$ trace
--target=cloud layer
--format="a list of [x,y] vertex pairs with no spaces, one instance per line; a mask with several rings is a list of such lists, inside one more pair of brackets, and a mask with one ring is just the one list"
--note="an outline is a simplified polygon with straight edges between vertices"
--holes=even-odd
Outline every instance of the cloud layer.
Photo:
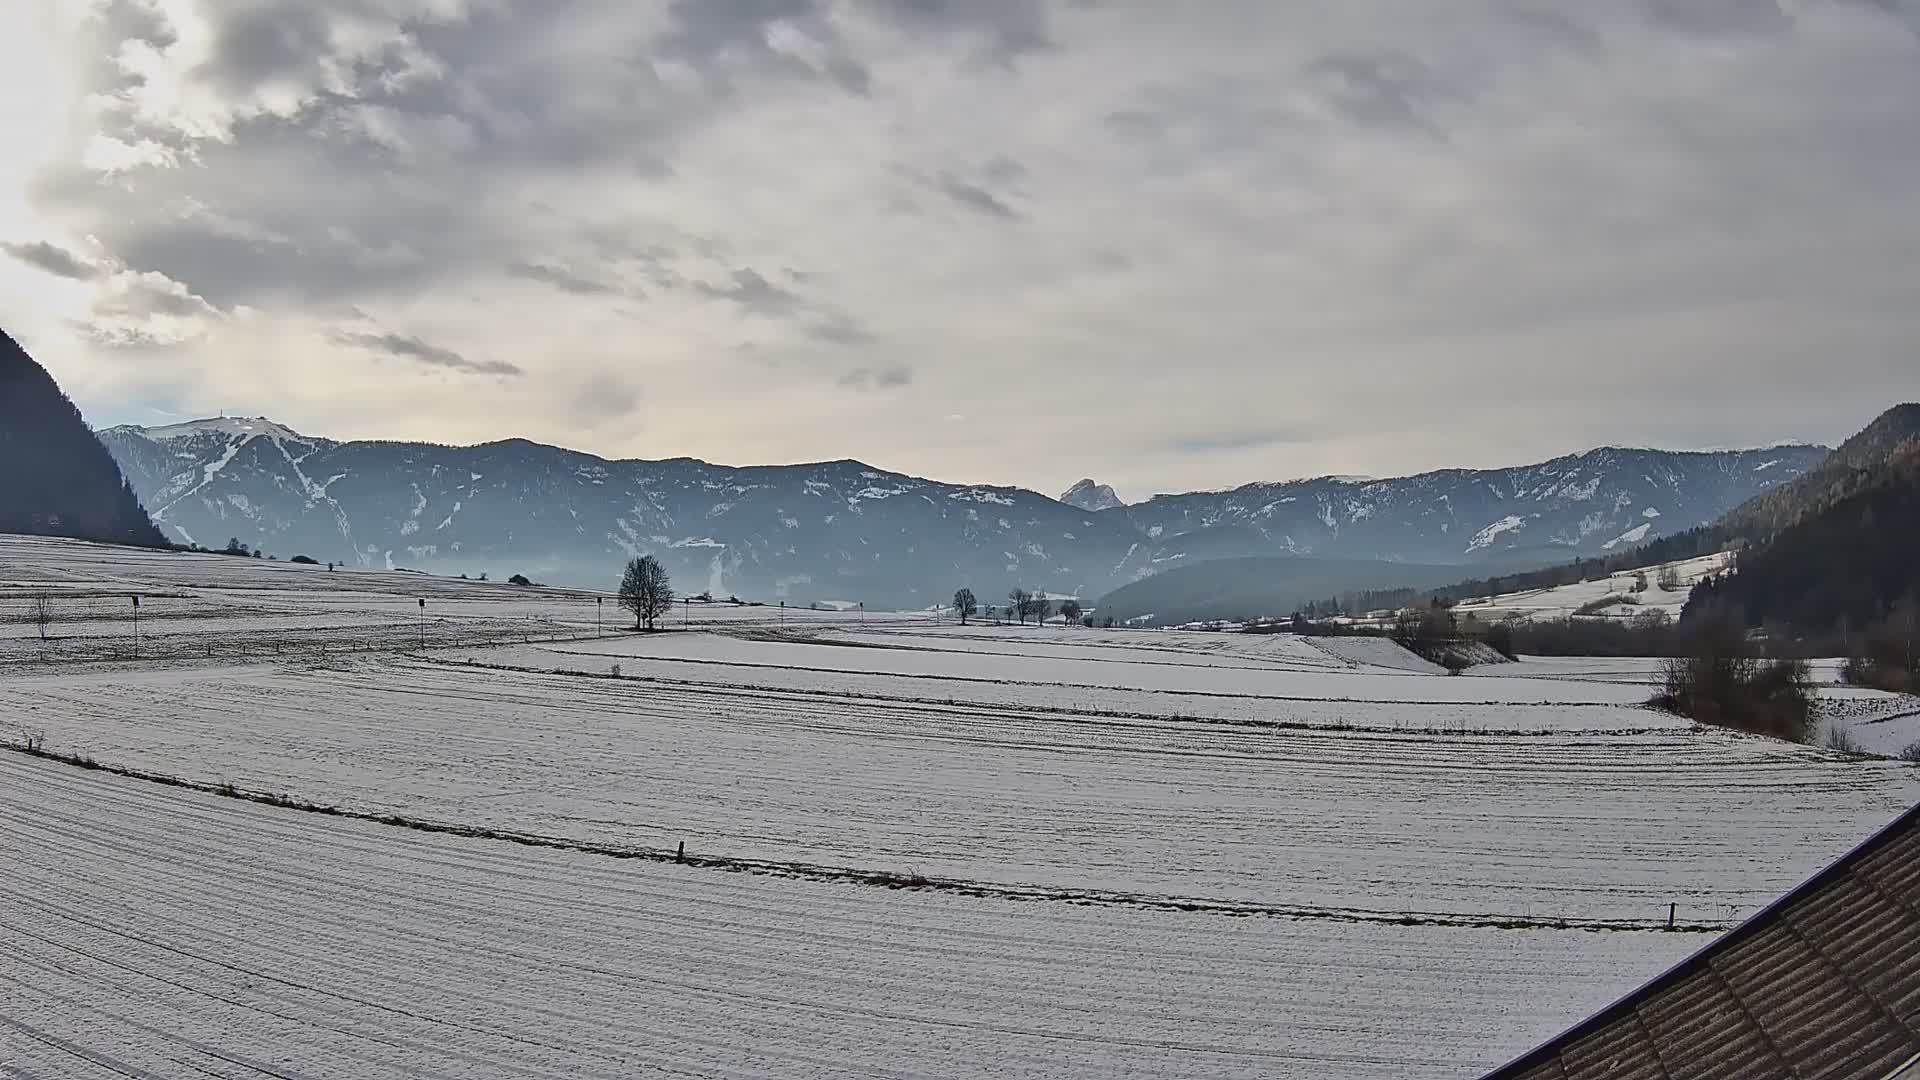
[[856,457],[915,473],[1054,489],[1091,474],[1129,494],[1326,472],[1384,474],[1452,464],[1501,464],[1610,441],[1681,446],[1841,437],[1891,400],[1920,394],[1912,177],[1920,167],[1920,5],[1899,0],[1654,0],[1588,7],[1496,0],[1448,6],[1249,0],[1194,6],[1087,0],[30,0],[0,17],[0,77],[35,108],[1,113],[18,160],[0,171],[0,319],[49,364],[96,421],[151,421],[237,408],[327,435],[476,440],[521,435],[604,453],[751,462]]

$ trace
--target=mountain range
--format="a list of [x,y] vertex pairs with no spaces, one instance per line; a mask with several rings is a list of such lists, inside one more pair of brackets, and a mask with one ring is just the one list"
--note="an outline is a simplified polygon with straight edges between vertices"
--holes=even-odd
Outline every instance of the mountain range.
[[1090,598],[1163,569],[1209,559],[1296,556],[1450,565],[1544,563],[1621,548],[1713,520],[1754,494],[1803,474],[1828,453],[1815,445],[1702,453],[1606,448],[1510,469],[1440,471],[1384,481],[1331,477],[1162,496],[1127,506],[1091,480],[1068,492],[1079,506],[1019,488],[941,483],[850,461],[737,468],[690,459],[614,460],[517,439],[465,447],[310,437],[265,419],[219,418],[162,427],[115,427],[99,435],[161,527],[175,540],[217,547],[230,538],[286,556],[453,573],[525,574],[552,582],[610,587],[628,555],[653,554],[665,563],[681,591],[796,601],[859,600],[875,605],[924,606],[943,602],[962,584],[989,598],[1015,584]]

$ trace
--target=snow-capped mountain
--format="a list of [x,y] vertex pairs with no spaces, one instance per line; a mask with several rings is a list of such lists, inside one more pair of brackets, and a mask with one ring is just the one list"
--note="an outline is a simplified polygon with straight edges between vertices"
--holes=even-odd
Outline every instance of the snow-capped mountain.
[[499,577],[518,572],[553,582],[610,586],[630,554],[655,554],[684,591],[792,601],[862,600],[879,606],[941,603],[963,584],[988,600],[1014,584],[1089,597],[1164,568],[1208,558],[1292,553],[1429,562],[1469,562],[1490,554],[1538,548],[1541,561],[1612,549],[1710,520],[1758,490],[1798,475],[1825,453],[1814,446],[1699,454],[1604,449],[1520,469],[1454,470],[1395,480],[1320,479],[1165,497],[1092,511],[1019,488],[944,484],[845,461],[785,466],[729,467],[688,459],[615,461],[518,439],[466,447],[394,442],[340,442],[303,435],[264,419],[224,418],[156,428],[118,427],[99,433],[159,525],[176,539],[218,548],[231,537],[282,556]]
[[263,419],[221,419],[160,428],[119,427],[99,433],[169,535],[215,548],[233,537],[286,558],[301,553],[322,561],[504,577],[517,572],[548,581],[610,587],[632,553],[660,557],[681,591],[756,599],[847,600],[922,605],[944,600],[962,583],[1025,582],[1092,591],[1113,581],[1134,537],[1124,520],[1105,521],[1032,492],[1012,488],[940,484],[847,461],[734,469],[693,460],[614,461],[518,439],[467,447],[391,442],[341,442],[305,436]]
[[1700,452],[1602,448],[1531,465],[1489,470],[1444,470],[1387,480],[1341,477],[1246,485],[1229,491],[1162,495],[1117,511],[1150,540],[1185,535],[1217,542],[1229,535],[1268,554],[1320,555],[1428,563],[1470,562],[1493,554],[1535,551],[1585,555],[1622,550],[1653,538],[1711,522],[1753,494],[1797,477],[1829,453],[1818,446],[1780,446],[1767,449]]
[[1112,509],[1125,505],[1110,485],[1098,484],[1088,477],[1077,482],[1059,497],[1058,501],[1085,511],[1094,512]]

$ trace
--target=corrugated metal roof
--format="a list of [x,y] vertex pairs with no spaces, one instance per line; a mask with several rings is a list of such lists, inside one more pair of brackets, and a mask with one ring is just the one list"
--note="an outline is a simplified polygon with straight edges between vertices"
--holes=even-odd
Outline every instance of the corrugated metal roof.
[[1662,976],[1524,1057],[1488,1075],[1487,1080],[1788,1080],[1903,1077],[1920,1051],[1920,807],[1914,808],[1842,859]]

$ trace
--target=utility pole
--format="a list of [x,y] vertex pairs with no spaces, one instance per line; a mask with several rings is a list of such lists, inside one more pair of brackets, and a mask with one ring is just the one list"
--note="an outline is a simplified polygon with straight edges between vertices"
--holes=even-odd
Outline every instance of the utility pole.
[[134,648],[133,652],[135,661],[139,658],[139,647],[140,643],[139,632],[139,621],[140,599],[137,593],[131,596],[133,612]]
[[420,647],[424,650],[426,643],[426,627],[425,604],[424,598],[420,598],[418,602],[420,611]]
[[683,597],[683,630],[690,628],[690,609],[691,597]]
[[603,636],[602,623],[604,597],[596,597],[596,637]]
[[784,629],[785,621],[786,600],[780,600],[780,624]]

